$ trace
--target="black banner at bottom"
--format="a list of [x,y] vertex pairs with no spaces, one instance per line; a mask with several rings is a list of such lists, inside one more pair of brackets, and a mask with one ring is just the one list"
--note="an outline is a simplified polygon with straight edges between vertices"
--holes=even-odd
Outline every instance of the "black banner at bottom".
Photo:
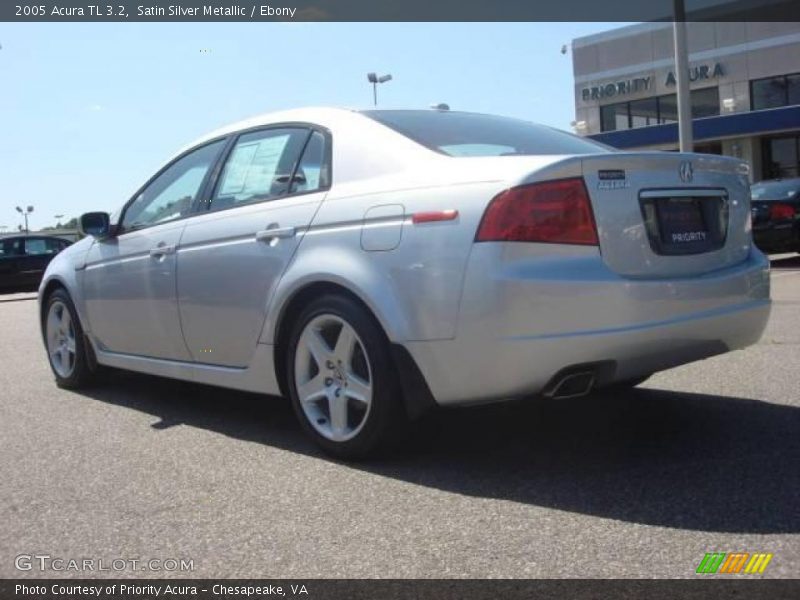
[[232,599],[361,600],[394,600],[506,599],[510,600],[589,599],[595,600],[640,598],[649,600],[700,599],[720,598],[786,600],[800,598],[800,580],[757,580],[731,577],[715,579],[651,580],[589,580],[571,579],[527,580],[454,580],[450,579],[400,580],[381,579],[373,580],[281,579],[270,580],[186,579],[157,580],[129,579],[54,579],[0,580],[0,599],[82,600],[89,599],[149,600],[157,598],[209,600]]

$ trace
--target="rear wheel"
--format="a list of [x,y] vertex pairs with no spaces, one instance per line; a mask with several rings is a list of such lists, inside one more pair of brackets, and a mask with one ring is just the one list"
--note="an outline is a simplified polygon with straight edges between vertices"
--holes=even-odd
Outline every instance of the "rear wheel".
[[350,458],[364,457],[392,439],[399,426],[404,422],[399,384],[385,335],[373,317],[355,301],[341,295],[327,295],[313,301],[303,310],[294,324],[289,340],[286,369],[288,386],[295,411],[304,429],[323,449],[339,457]]
[[58,386],[71,389],[81,387],[90,382],[93,375],[88,359],[86,342],[76,311],[68,293],[63,289],[56,289],[47,299],[46,309],[44,313],[43,327],[49,362]]

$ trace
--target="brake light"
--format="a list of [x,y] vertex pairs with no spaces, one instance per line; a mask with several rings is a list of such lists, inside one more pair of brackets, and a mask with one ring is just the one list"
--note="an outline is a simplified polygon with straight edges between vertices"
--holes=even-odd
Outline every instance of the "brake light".
[[795,211],[794,207],[788,204],[776,203],[771,203],[769,211],[771,221],[772,220],[778,220],[791,219],[794,217]]
[[506,190],[495,197],[486,209],[476,235],[476,242],[495,241],[511,241],[593,245],[598,245],[597,231],[588,194],[582,178],[571,178],[516,187]]

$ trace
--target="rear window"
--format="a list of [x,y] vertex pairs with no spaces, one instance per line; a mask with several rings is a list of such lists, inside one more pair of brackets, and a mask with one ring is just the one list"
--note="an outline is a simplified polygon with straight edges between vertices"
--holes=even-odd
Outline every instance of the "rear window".
[[438,152],[451,156],[489,156],[586,154],[612,151],[609,147],[559,130],[517,119],[483,114],[444,111],[388,110],[369,110],[362,113],[420,144]]
[[784,200],[789,199],[796,195],[800,189],[800,180],[793,180],[791,181],[773,181],[756,183],[751,186],[751,198],[754,200]]

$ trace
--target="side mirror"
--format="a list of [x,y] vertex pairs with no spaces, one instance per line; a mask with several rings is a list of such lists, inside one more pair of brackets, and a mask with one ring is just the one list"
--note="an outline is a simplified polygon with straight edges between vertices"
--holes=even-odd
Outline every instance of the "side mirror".
[[102,212],[91,212],[82,214],[79,220],[79,229],[83,234],[92,236],[97,238],[101,238],[110,235],[111,231],[110,217],[108,213]]

